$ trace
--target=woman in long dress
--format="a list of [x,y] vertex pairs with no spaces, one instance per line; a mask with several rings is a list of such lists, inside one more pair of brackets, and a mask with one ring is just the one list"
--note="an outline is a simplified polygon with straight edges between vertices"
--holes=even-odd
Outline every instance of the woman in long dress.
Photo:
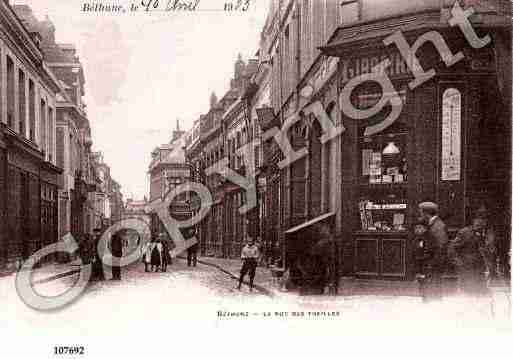
[[162,256],[163,248],[162,244],[158,239],[154,244],[154,245],[151,252],[151,271],[153,271],[157,272],[160,268],[162,264]]

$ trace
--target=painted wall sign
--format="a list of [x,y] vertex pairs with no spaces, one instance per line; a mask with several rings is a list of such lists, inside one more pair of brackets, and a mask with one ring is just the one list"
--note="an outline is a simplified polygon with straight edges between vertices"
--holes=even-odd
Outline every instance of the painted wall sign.
[[460,180],[461,172],[461,92],[454,88],[449,88],[444,91],[442,98],[442,171],[441,176],[443,181],[456,181]]
[[395,76],[409,74],[410,72],[406,63],[401,54],[398,52],[390,55],[386,54],[352,58],[341,60],[340,70],[341,82],[345,83],[357,76],[370,73],[374,67],[383,61],[388,59],[390,62],[390,66],[384,70],[390,76]]

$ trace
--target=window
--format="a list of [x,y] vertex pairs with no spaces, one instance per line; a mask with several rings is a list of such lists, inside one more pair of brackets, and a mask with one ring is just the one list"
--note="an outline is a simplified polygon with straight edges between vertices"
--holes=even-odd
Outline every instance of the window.
[[14,130],[14,116],[15,108],[14,97],[15,93],[14,86],[15,81],[14,76],[15,76],[14,71],[14,63],[8,55],[6,58],[7,64],[6,62],[7,68],[7,95],[6,93],[7,99],[7,126]]
[[49,162],[53,162],[53,151],[54,131],[54,127],[53,108],[49,107],[48,108],[48,144]]
[[254,149],[255,153],[254,155],[255,161],[255,165],[257,168],[260,167],[260,145],[256,145]]
[[25,80],[25,76],[24,72],[20,68],[19,72],[18,77],[19,82],[18,87],[19,109],[19,132],[24,138],[26,135],[25,130],[26,130],[25,126],[26,116],[26,107]]
[[[291,57],[292,53],[291,48],[291,43],[290,39],[289,32],[290,25],[287,25],[284,32],[283,55],[283,67],[282,71],[286,74],[290,74],[292,69],[291,66]],[[284,89],[286,94],[289,94],[291,80],[293,79],[293,76],[288,76],[284,78]]]
[[46,108],[46,104],[44,100],[41,100],[40,107],[40,111],[41,139],[41,146],[43,153],[47,153],[47,126],[46,113],[47,115]]
[[344,24],[358,21],[360,17],[360,9],[359,0],[344,0],[341,2],[340,15],[340,23]]
[[30,78],[29,80],[29,138],[31,141],[35,141],[35,117],[36,109],[35,92],[35,88],[34,83]]
[[[406,231],[407,189],[406,184],[408,180],[407,161],[407,148],[409,128],[406,116],[401,116],[392,125],[381,132],[370,136],[364,137],[365,125],[359,127],[359,182],[360,196],[358,206],[362,231],[394,232],[401,232]],[[358,108],[365,108],[369,106],[381,97],[381,93],[377,94],[367,93],[357,97]],[[379,114],[371,120],[376,121],[383,115]],[[404,97],[406,92],[402,91],[399,93]]]

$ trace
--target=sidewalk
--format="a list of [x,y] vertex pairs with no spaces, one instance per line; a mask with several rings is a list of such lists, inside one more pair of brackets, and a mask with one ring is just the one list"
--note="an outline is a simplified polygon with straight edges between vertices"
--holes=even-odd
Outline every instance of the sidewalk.
[[[342,277],[339,282],[338,292],[337,296],[342,297],[357,297],[368,296],[391,297],[421,297],[418,281],[384,280],[360,279],[353,277]],[[256,271],[255,282],[257,289],[268,292],[271,296],[287,293],[280,289],[280,282],[273,280],[270,268],[258,266]],[[211,257],[198,257],[198,262],[202,264],[214,266],[238,279],[242,264],[240,259],[230,259]],[[508,282],[501,280],[496,280],[490,288],[492,295],[507,307],[511,305],[510,303],[511,289]],[[448,284],[448,289],[447,294],[454,292],[456,283]]]

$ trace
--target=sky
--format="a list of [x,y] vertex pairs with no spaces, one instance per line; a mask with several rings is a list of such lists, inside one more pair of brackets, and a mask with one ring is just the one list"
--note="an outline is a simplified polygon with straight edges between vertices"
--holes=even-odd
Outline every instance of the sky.
[[[10,0],[14,4],[29,4],[40,21],[47,16],[55,25],[57,42],[75,44],[85,72],[85,100],[93,138],[93,151],[103,151],[105,161],[111,168],[111,176],[121,184],[125,198],[142,199],[149,191],[149,179],[147,172],[152,150],[160,144],[168,143],[179,118],[181,129],[189,129],[196,118],[208,111],[210,94],[214,90],[219,98],[226,92],[233,74],[233,65],[240,52],[244,60],[253,57],[258,49],[260,33],[265,21],[268,0],[251,0],[248,11],[231,13],[222,11],[180,12],[140,12],[120,14],[93,13],[80,11],[84,3],[94,4],[100,1],[62,0]],[[226,1],[212,0],[199,0],[198,9],[221,9]],[[121,4],[127,7],[132,3],[140,3],[140,0],[101,1],[104,4]],[[160,0],[162,8],[167,0]]]

